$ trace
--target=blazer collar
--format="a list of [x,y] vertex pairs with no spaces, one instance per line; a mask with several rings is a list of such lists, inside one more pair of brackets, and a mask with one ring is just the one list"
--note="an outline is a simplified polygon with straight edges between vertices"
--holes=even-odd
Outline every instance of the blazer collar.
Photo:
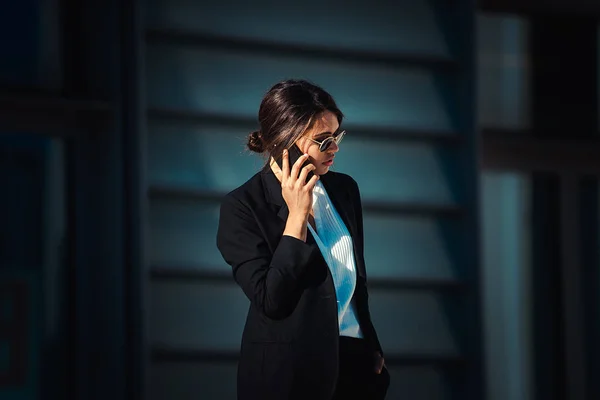
[[267,202],[279,208],[278,215],[282,220],[286,221],[289,214],[289,211],[281,192],[281,184],[268,165],[263,168],[260,173]]

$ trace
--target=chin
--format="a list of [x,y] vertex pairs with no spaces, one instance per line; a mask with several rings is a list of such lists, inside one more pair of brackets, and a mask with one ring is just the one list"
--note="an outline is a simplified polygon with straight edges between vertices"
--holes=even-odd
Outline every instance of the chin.
[[330,167],[319,167],[319,168],[315,170],[315,174],[321,176],[325,174],[329,171]]

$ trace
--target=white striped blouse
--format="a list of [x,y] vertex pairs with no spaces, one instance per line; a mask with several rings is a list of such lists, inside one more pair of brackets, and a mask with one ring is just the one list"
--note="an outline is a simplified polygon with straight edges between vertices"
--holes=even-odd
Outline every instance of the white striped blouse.
[[335,288],[338,310],[338,319],[340,335],[359,338],[363,337],[355,311],[355,307],[352,299],[356,284],[356,270],[352,239],[348,230],[332,203],[320,181],[318,181],[313,192],[313,208],[316,232],[310,224],[308,226],[331,272]]

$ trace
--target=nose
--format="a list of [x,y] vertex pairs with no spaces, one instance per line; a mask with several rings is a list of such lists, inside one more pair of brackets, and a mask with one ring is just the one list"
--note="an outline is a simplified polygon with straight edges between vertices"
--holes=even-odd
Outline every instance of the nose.
[[327,151],[333,153],[337,153],[339,151],[339,147],[337,143],[334,141],[333,140]]

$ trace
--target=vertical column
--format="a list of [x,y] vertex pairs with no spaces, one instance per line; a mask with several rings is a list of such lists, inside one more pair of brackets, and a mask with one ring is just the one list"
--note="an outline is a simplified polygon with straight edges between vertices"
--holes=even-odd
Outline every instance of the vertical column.
[[600,382],[598,378],[600,370],[600,345],[598,341],[600,334],[600,189],[599,185],[600,181],[599,176],[585,176],[579,183],[578,215],[580,242],[580,252],[582,268],[582,280],[584,311],[585,339],[586,393],[589,399],[600,399]]
[[116,0],[87,0],[81,1],[63,0],[62,11],[64,24],[65,72],[65,94],[74,97],[109,101],[114,108],[117,124],[107,127],[94,127],[81,131],[69,148],[70,188],[74,210],[68,214],[73,221],[71,225],[75,282],[75,307],[74,314],[75,346],[74,370],[71,378],[76,388],[73,396],[79,400],[130,399],[127,392],[128,368],[125,304],[129,296],[126,279],[128,267],[127,250],[127,215],[124,171],[126,167],[119,103],[122,96],[120,87],[121,13],[120,2]]
[[477,109],[475,19],[477,6],[473,0],[465,0],[455,4],[451,16],[455,29],[447,33],[454,45],[452,50],[459,64],[459,69],[453,79],[454,91],[447,104],[448,108],[453,111],[456,129],[463,135],[460,162],[458,166],[460,180],[466,184],[460,191],[462,205],[466,211],[464,217],[469,236],[462,244],[463,263],[469,284],[469,291],[465,295],[465,312],[470,317],[461,319],[465,330],[464,352],[470,355],[466,371],[465,386],[455,394],[455,398],[476,399],[484,399],[486,384],[483,338],[483,302],[480,258],[481,241],[479,172]]
[[148,354],[146,335],[146,288],[148,284],[148,273],[144,251],[147,212],[147,189],[145,169],[146,165],[146,129],[144,83],[144,29],[140,8],[141,0],[129,0],[121,3],[120,28],[121,42],[118,111],[124,160],[123,168],[124,180],[124,208],[125,290],[127,294],[125,301],[125,318],[126,338],[125,355],[126,391],[128,400],[143,400],[147,398],[145,388],[145,377]]
[[565,368],[563,330],[564,310],[561,283],[562,279],[561,263],[560,228],[560,182],[557,176],[550,174],[536,174],[533,179],[531,217],[532,235],[531,258],[532,262],[533,326],[534,390],[534,399],[539,400],[558,400],[566,398],[564,375]]
[[560,206],[561,216],[561,236],[562,252],[561,256],[562,282],[562,291],[564,298],[564,311],[562,323],[564,327],[565,344],[566,391],[568,400],[587,400],[585,380],[586,376],[585,355],[584,314],[582,275],[582,266],[580,254],[580,233],[578,217],[578,184],[577,177],[572,174],[564,173],[561,178]]

